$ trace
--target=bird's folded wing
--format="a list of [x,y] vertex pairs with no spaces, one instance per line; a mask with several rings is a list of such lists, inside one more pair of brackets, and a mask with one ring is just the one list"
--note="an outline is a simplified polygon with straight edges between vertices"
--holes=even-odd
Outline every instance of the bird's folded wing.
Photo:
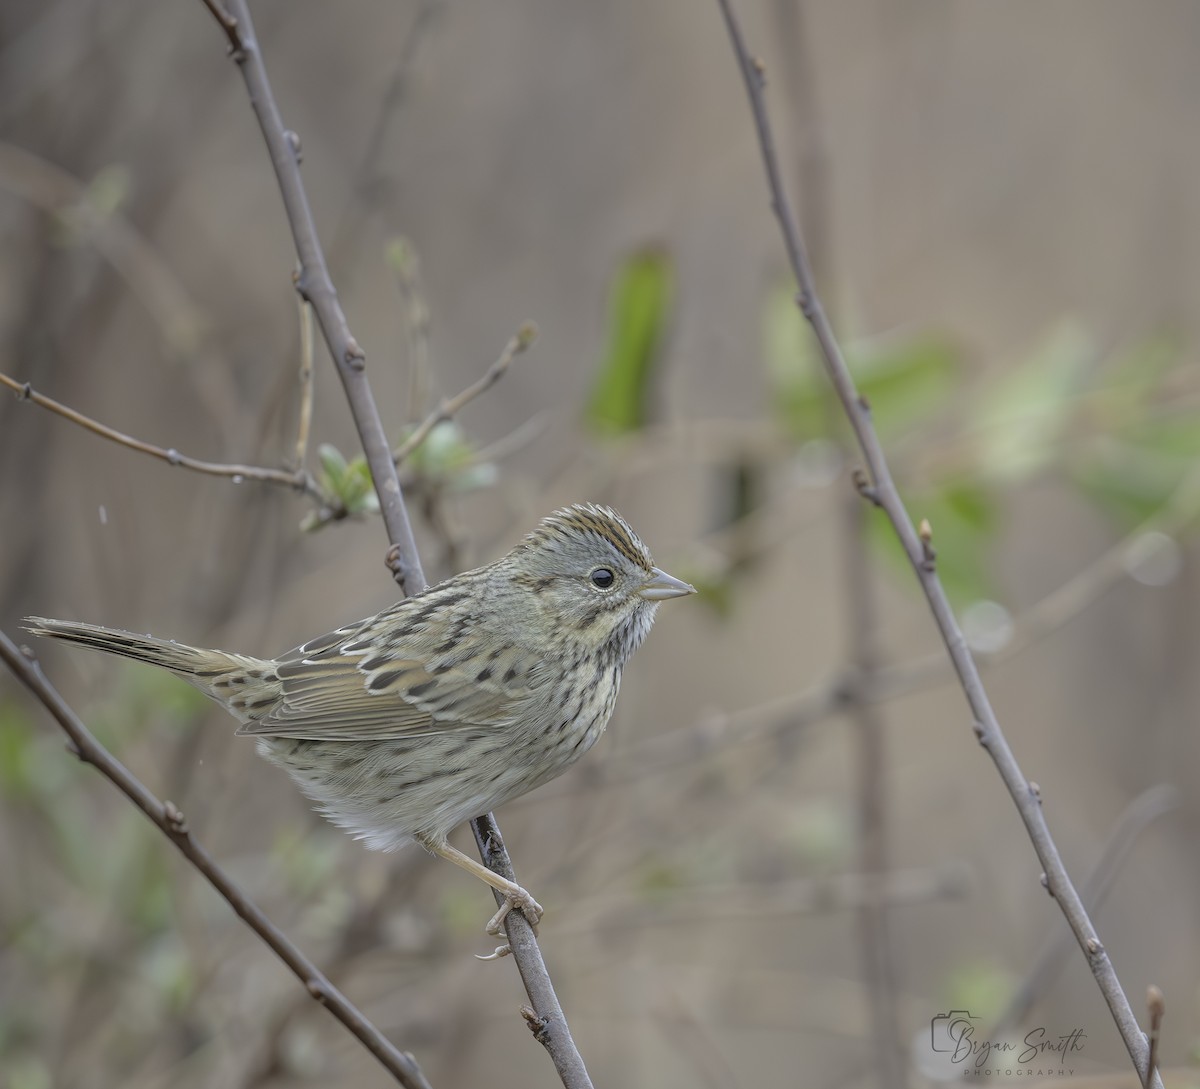
[[386,652],[346,653],[344,647],[306,655],[312,643],[285,656],[278,662],[279,696],[257,713],[250,709],[238,734],[311,740],[348,741],[402,739],[441,734],[466,729],[491,730],[519,721],[546,680],[540,659],[522,648],[509,645],[497,650],[460,646],[397,658]]

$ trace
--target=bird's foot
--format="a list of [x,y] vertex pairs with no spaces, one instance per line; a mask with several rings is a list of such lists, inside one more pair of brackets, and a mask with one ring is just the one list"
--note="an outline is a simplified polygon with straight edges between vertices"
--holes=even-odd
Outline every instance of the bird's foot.
[[509,914],[515,909],[519,910],[525,917],[536,935],[539,923],[544,913],[540,904],[521,886],[513,884],[504,894],[504,899],[499,909],[492,917],[485,928],[487,933],[492,936],[499,936],[502,932],[503,925]]

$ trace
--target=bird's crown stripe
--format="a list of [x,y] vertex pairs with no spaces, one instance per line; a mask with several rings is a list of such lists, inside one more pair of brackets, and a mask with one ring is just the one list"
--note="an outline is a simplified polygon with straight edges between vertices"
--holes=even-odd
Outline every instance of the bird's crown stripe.
[[609,509],[588,505],[568,508],[558,513],[559,525],[594,533],[611,544],[618,552],[633,563],[648,569],[653,565],[648,551],[619,515]]

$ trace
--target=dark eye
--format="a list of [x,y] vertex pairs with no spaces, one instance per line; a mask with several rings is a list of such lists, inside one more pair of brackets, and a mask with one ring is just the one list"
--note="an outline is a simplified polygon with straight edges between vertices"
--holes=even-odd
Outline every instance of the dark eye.
[[590,577],[593,584],[598,588],[604,590],[609,588],[613,585],[615,578],[614,573],[608,568],[601,567],[592,571]]

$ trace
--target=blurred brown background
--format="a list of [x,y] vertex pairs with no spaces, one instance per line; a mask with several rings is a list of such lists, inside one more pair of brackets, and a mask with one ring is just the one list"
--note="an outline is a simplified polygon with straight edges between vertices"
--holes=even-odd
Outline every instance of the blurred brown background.
[[[730,606],[694,601],[668,608],[629,672],[609,737],[570,775],[498,814],[521,878],[547,908],[542,945],[576,1038],[599,1086],[879,1085],[856,889],[861,822],[855,730],[836,713],[787,729],[789,698],[828,687],[847,663],[846,468],[779,427],[764,353],[763,306],[784,270],[749,114],[715,4],[315,2],[263,0],[254,15],[285,121],[303,140],[304,174],[335,279],[391,434],[423,413],[409,401],[412,325],[384,251],[401,234],[419,254],[433,394],[453,394],[475,380],[525,318],[539,322],[539,341],[458,423],[476,449],[502,444],[491,488],[428,491],[432,520],[415,511],[431,578],[496,556],[555,505],[585,499],[617,505],[670,571],[708,573]],[[819,274],[840,325],[858,337],[927,329],[957,346],[954,399],[893,438],[901,484],[919,495],[961,443],[961,424],[1068,319],[1086,345],[1079,388],[1103,388],[1105,360],[1161,336],[1172,346],[1153,393],[1157,409],[1195,408],[1200,275],[1199,9],[1188,3],[763,2],[744,4],[747,32],[770,72],[769,96],[789,172],[818,171]],[[298,342],[291,241],[261,138],[221,35],[201,4],[7,0],[0,12],[0,370],[114,427],[197,457],[280,466],[294,444]],[[16,1088],[387,1084],[387,1079],[108,783],[67,756],[49,719],[5,677],[0,688],[0,1080]],[[373,856],[313,816],[287,781],[233,737],[233,723],[170,680],[94,656],[39,646],[50,675],[121,760],[187,814],[194,832],[439,1087],[552,1085],[553,1071],[516,1013],[524,998],[511,964],[480,965],[491,901],[480,885],[418,852]],[[271,654],[392,601],[382,527],[370,517],[301,534],[302,496],[173,470],[6,395],[0,401],[0,623],[12,636],[25,613],[83,619],[250,653]],[[1196,852],[1197,554],[1184,532],[1162,578],[1099,580],[1086,608],[985,675],[998,713],[1077,882],[1096,864],[1123,809],[1144,789],[1172,783],[1181,804],[1140,833],[1095,921],[1139,1015],[1148,982],[1167,992],[1164,1061],[1184,1066],[1197,1043],[1200,892]],[[1010,800],[972,734],[962,695],[944,679],[881,708],[888,865],[911,878],[889,907],[892,1008],[910,1085],[928,1078],[911,1047],[950,1008],[994,1017],[1061,922]],[[1074,483],[1072,458],[1116,423],[1062,410],[1061,440],[1039,471],[992,485],[998,510],[977,560],[1017,621],[1130,530]],[[653,381],[653,426],[614,441],[580,424],[607,338],[606,293],[625,254],[652,244],[674,259],[674,310]],[[1083,958],[1076,951],[1021,1024],[1088,1034],[1075,1075],[1124,1068],[1123,1050]],[[939,646],[911,578],[873,557],[882,658],[902,664]],[[313,438],[354,454],[355,434],[332,368],[318,343]],[[729,532],[731,464],[752,475],[761,506]],[[766,738],[744,711],[766,705],[785,725]],[[728,712],[726,742],[700,751]]]

